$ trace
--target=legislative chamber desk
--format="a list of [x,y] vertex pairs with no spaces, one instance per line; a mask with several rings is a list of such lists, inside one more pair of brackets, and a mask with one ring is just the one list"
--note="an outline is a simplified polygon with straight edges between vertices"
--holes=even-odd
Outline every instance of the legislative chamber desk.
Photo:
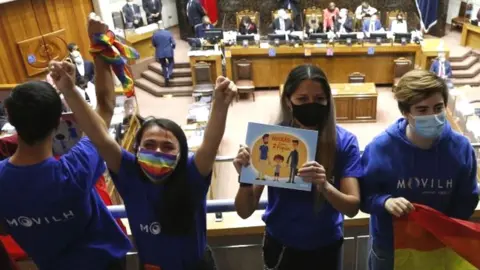
[[[284,45],[277,47],[267,48],[234,46],[225,48],[226,64],[226,75],[230,78],[234,78],[235,66],[235,60],[245,59],[252,62],[252,74],[255,87],[260,88],[264,88],[277,87],[282,84],[289,73],[294,67],[303,64],[313,64],[319,66],[326,74],[330,83],[344,83],[348,82],[348,75],[354,72],[360,72],[366,75],[366,81],[378,84],[393,84],[394,66],[394,60],[400,57],[404,57],[410,59],[414,64],[416,60],[421,58],[421,46],[417,44],[408,44],[404,46],[399,44],[374,46],[355,45],[349,46],[336,44],[333,46],[318,47],[314,45],[308,45],[296,47]],[[269,52],[272,48],[275,52],[275,56],[269,56]],[[327,56],[328,50],[333,50],[333,56]]]
[[464,23],[461,38],[461,46],[475,48],[477,49],[480,48],[480,26],[475,26],[469,23]]

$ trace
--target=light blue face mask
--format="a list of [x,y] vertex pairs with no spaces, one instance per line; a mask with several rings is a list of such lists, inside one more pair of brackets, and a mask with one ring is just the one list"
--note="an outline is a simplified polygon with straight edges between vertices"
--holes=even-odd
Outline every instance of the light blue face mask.
[[444,129],[446,118],[445,112],[444,111],[438,114],[421,116],[417,116],[413,117],[415,124],[415,132],[422,137],[431,139],[439,137]]

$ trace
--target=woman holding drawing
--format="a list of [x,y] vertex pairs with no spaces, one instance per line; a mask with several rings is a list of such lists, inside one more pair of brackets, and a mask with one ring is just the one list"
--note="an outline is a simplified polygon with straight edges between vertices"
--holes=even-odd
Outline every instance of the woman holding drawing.
[[[361,177],[360,154],[357,139],[353,134],[336,125],[333,100],[330,87],[324,73],[317,66],[303,65],[292,70],[287,78],[281,100],[281,109],[278,124],[319,131],[316,159],[299,165],[298,174],[306,182],[311,182],[314,186],[311,192],[268,187],[268,205],[263,218],[266,224],[263,252],[265,269],[312,269],[313,264],[327,270],[335,270],[340,268],[341,248],[343,241],[343,214],[352,217],[358,213],[360,197],[357,178]],[[235,199],[236,212],[243,218],[248,218],[257,208],[264,186],[241,184]],[[242,166],[250,166],[250,149],[242,147],[234,161],[235,167],[239,173]]]

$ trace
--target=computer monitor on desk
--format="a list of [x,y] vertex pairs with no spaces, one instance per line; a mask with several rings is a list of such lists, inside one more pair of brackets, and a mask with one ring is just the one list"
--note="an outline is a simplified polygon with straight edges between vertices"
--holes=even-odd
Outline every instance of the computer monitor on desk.
[[368,39],[370,42],[375,43],[379,45],[383,43],[388,43],[387,37],[387,33],[370,33],[370,37]]
[[400,43],[404,45],[410,42],[412,38],[412,34],[410,33],[395,33],[394,36],[395,36],[394,41],[396,43]]
[[329,39],[328,38],[328,34],[326,33],[313,33],[309,35],[308,39],[309,41],[317,44],[328,43]]
[[281,43],[285,43],[286,39],[286,35],[284,34],[268,34],[268,39],[269,41],[274,43],[274,45],[280,45]]
[[253,35],[237,35],[236,38],[236,43],[240,45],[246,45],[253,44],[255,40],[255,36]]
[[211,29],[206,29],[204,38],[210,42],[211,44],[215,44],[219,42],[223,39],[223,29],[213,28]]
[[347,33],[343,34],[340,34],[338,41],[340,44],[344,44],[351,45],[356,42],[357,42],[357,34],[355,33]]

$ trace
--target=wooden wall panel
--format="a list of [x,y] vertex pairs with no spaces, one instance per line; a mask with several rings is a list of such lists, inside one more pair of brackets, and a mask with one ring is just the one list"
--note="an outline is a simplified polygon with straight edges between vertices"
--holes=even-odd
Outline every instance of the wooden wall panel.
[[32,78],[27,75],[17,43],[21,41],[48,34],[61,29],[65,29],[66,37],[65,43],[74,42],[78,44],[83,56],[88,59],[91,59],[88,53],[89,41],[86,31],[86,19],[89,13],[93,11],[92,0],[18,0],[13,2],[0,5],[0,47],[0,84],[15,83],[20,83]]

